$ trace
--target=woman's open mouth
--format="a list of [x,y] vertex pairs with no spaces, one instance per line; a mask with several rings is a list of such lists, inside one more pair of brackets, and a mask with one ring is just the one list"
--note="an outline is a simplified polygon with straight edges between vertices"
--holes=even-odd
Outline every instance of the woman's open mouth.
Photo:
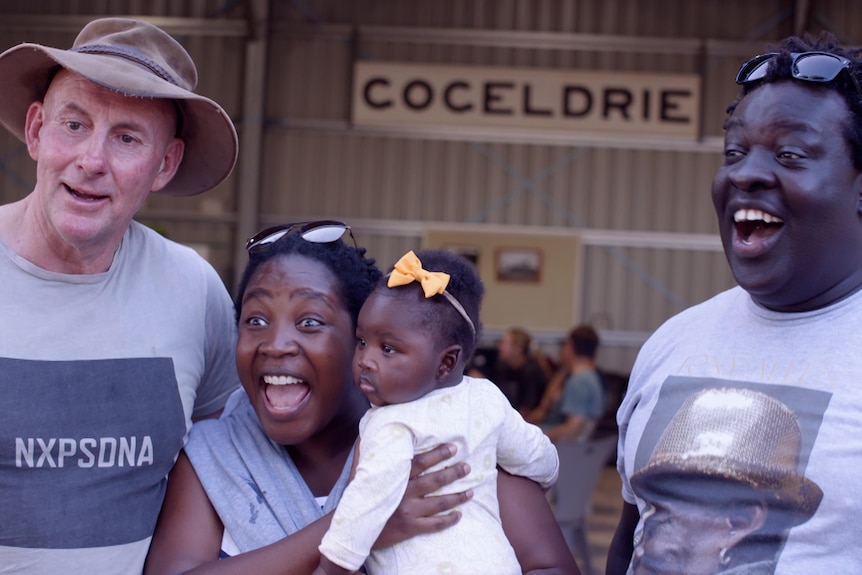
[[304,381],[292,376],[282,375],[266,375],[262,378],[264,386],[264,393],[268,403],[274,410],[281,411],[288,411],[298,408],[306,398],[310,391],[309,385]]

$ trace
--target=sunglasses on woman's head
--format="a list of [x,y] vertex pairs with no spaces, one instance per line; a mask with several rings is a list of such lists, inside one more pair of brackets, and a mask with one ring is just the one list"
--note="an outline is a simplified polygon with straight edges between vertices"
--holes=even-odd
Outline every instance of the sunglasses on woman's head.
[[[812,52],[792,53],[791,76],[797,80],[822,83],[834,80],[842,71],[846,71],[857,91],[861,91],[855,77],[848,71],[851,61],[847,58],[826,52],[810,51]],[[762,80],[766,75],[769,62],[779,54],[774,52],[759,55],[745,62],[740,68],[736,77],[736,83],[742,85]]]
[[353,241],[354,248],[358,249],[351,227],[342,222],[333,220],[318,220],[316,221],[306,221],[283,224],[264,229],[247,240],[245,247],[249,254],[268,248],[284,237],[292,233],[298,233],[304,240],[314,243],[330,243],[339,240],[346,231]]

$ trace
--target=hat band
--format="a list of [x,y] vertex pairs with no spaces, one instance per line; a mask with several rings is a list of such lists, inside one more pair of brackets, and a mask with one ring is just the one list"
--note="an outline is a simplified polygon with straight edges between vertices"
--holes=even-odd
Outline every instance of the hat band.
[[132,61],[145,67],[162,79],[178,87],[181,87],[174,77],[165,69],[155,62],[147,58],[136,51],[113,45],[101,44],[90,44],[72,48],[70,51],[74,52],[100,55],[117,56]]

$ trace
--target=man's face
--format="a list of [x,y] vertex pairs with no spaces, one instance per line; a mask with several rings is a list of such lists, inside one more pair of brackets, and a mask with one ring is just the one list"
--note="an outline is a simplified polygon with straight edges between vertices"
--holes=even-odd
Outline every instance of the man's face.
[[100,246],[115,248],[129,223],[150,192],[160,189],[170,181],[182,157],[183,142],[175,137],[176,116],[172,104],[165,100],[127,97],[97,85],[63,69],[55,76],[43,102],[33,103],[27,113],[26,136],[29,153],[37,163],[37,183],[34,193],[48,242],[81,250],[96,249]]
[[658,504],[645,514],[643,533],[634,550],[633,565],[635,575],[713,575],[719,571],[721,549],[729,547],[731,524],[726,515],[701,507],[681,502]]
[[729,119],[725,139],[725,160],[713,180],[712,195],[725,252],[736,281],[762,306],[783,311],[798,311],[818,308],[838,300],[862,286],[862,222],[860,218],[860,194],[862,190],[862,175],[853,165],[849,146],[843,134],[851,119],[846,104],[838,93],[792,81],[784,81],[759,87],[742,101]]
[[574,357],[574,350],[573,350],[570,338],[566,337],[564,341],[561,345],[559,353],[559,361],[562,366],[569,367],[569,364],[573,361]]
[[515,360],[518,355],[518,350],[513,341],[511,333],[505,332],[497,344],[498,354],[498,358],[505,363],[509,363]]

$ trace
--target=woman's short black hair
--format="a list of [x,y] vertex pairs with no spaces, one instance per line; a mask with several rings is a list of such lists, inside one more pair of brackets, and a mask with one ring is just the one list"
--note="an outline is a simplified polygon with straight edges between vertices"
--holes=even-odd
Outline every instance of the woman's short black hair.
[[[473,265],[462,256],[446,250],[422,250],[415,252],[424,270],[449,274],[450,278],[446,289],[462,306],[472,322],[475,332],[471,328],[467,321],[443,295],[436,295],[425,300],[423,293],[422,299],[431,305],[422,306],[422,328],[434,333],[442,347],[456,344],[461,346],[464,361],[468,363],[475,350],[481,328],[479,317],[484,288],[481,280]],[[414,290],[421,295],[420,283],[412,283],[392,289],[399,290]],[[379,284],[385,287],[387,279],[383,278]]]
[[819,83],[796,80],[811,88],[835,91],[844,99],[849,109],[851,122],[847,123],[843,134],[851,148],[853,164],[856,169],[862,170],[862,94],[857,86],[862,86],[862,49],[849,50],[841,46],[833,34],[823,31],[819,36],[813,37],[807,34],[803,37],[792,36],[784,39],[774,51],[777,55],[770,60],[766,73],[761,80],[742,85],[739,95],[727,108],[728,118],[732,115],[739,103],[750,93],[765,84],[791,79],[792,54],[815,51],[831,53],[849,59],[850,63],[847,71],[853,78],[842,72],[832,81]]
[[365,248],[356,249],[340,240],[327,243],[315,243],[303,239],[300,234],[288,234],[266,248],[251,253],[238,288],[235,303],[237,322],[240,316],[243,297],[251,277],[262,264],[278,256],[297,254],[322,263],[337,278],[343,302],[353,321],[354,327],[362,305],[376,285],[382,274],[376,266],[374,259],[365,257]]

